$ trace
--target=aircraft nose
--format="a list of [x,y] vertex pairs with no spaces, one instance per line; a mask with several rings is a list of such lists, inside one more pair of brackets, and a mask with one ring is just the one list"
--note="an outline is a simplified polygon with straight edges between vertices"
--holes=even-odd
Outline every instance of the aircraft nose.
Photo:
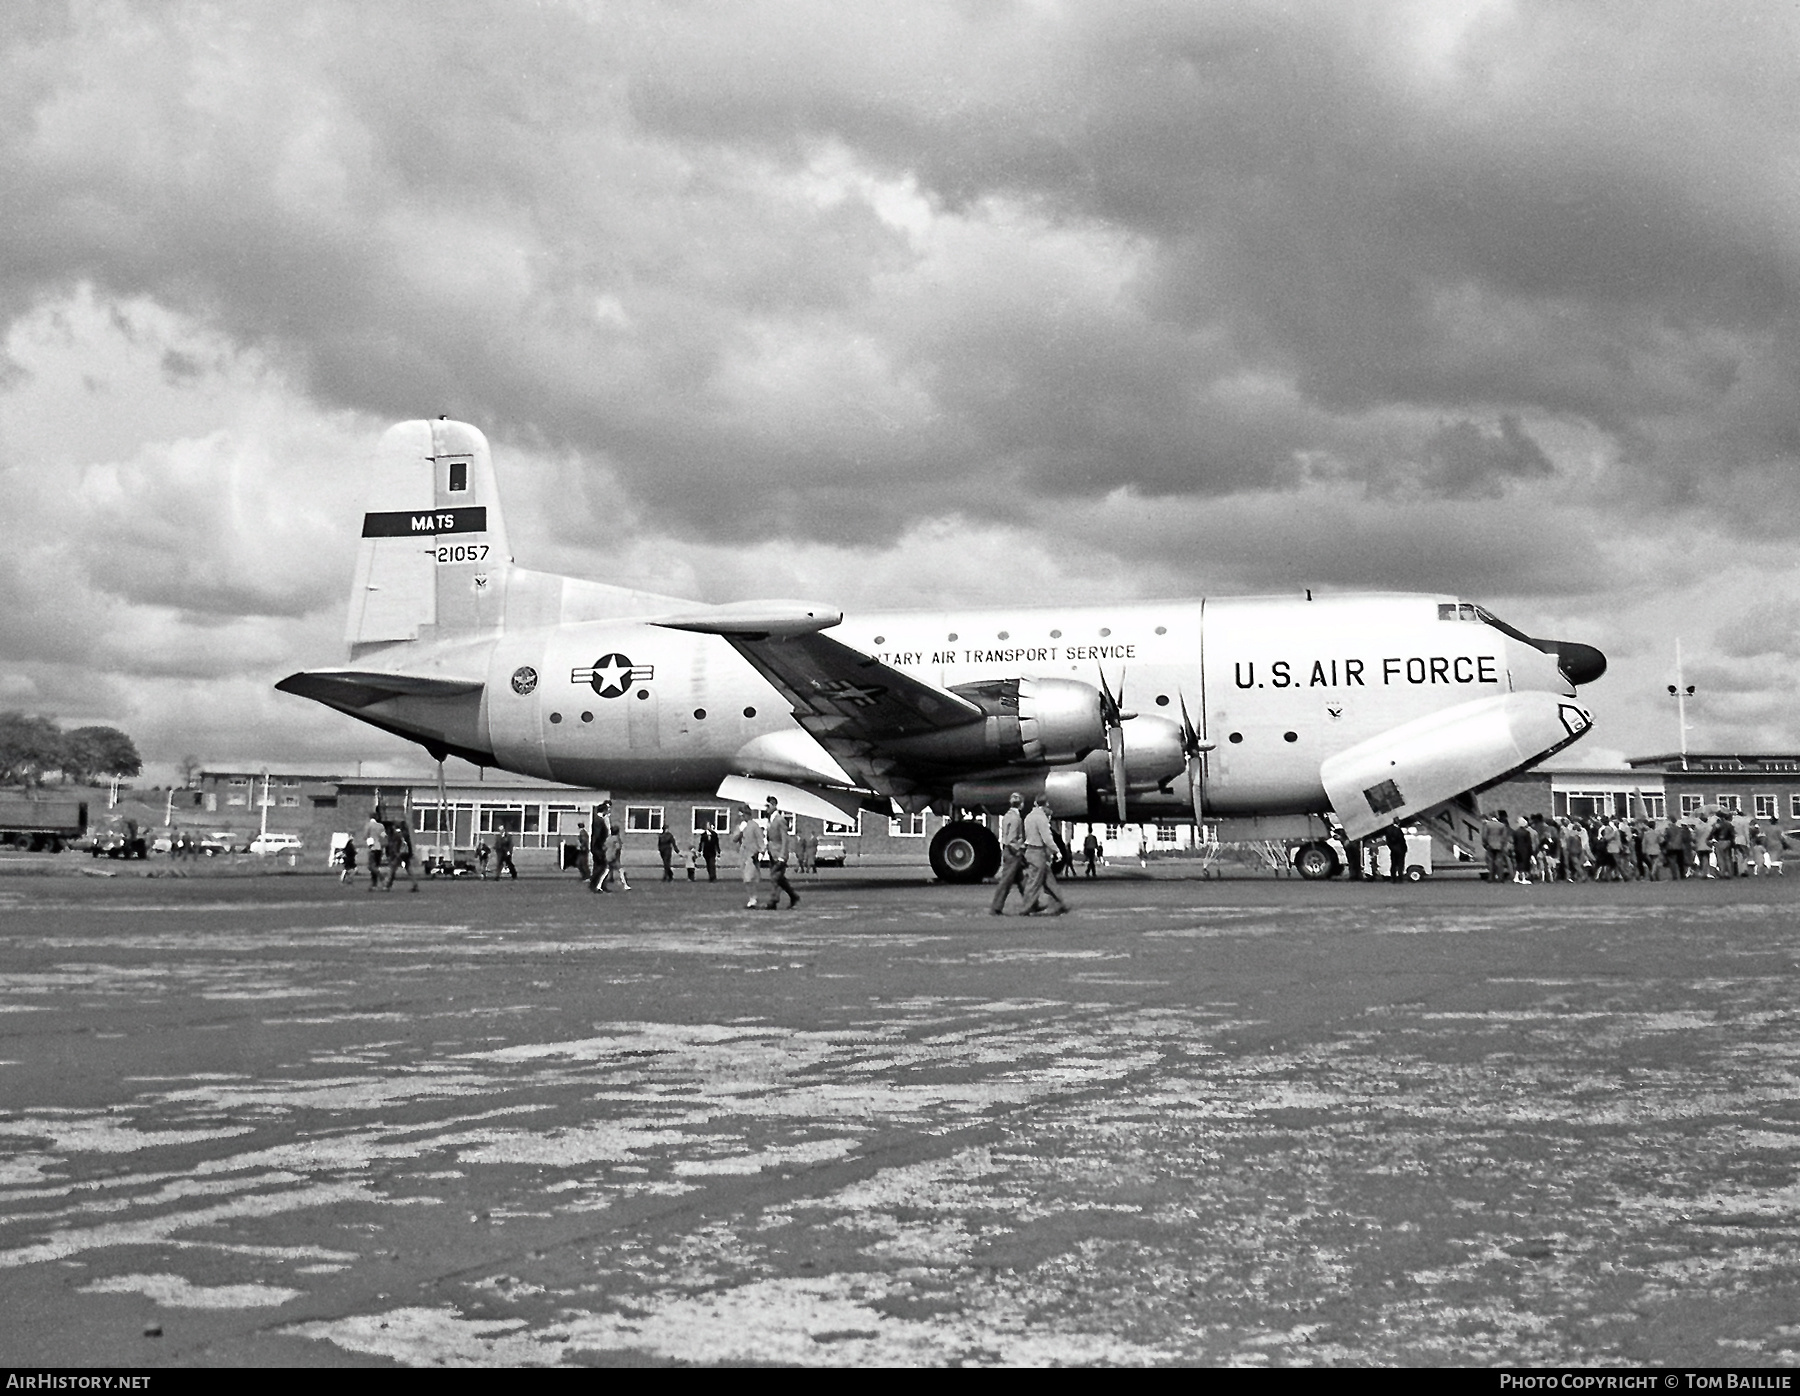
[[1568,640],[1535,640],[1535,644],[1546,652],[1556,656],[1560,672],[1574,685],[1579,686],[1594,682],[1603,675],[1607,667],[1606,656],[1594,646]]

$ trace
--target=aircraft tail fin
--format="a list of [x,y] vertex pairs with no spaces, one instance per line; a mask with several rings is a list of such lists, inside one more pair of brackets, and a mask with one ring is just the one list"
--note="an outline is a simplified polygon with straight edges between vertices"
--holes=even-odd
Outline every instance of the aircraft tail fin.
[[442,419],[402,422],[384,433],[369,465],[370,477],[346,635],[352,657],[381,646],[428,639],[470,638],[498,629],[504,617],[504,596],[511,557],[488,442],[478,428],[459,422]]

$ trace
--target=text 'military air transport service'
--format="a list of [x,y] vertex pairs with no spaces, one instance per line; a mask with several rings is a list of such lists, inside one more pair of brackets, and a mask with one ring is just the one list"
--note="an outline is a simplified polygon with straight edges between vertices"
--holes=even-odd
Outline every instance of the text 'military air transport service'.
[[[845,613],[807,601],[753,600],[718,607],[515,566],[485,436],[471,425],[441,420],[400,423],[378,445],[347,622],[348,665],[292,674],[277,686],[424,745],[431,754],[591,788],[699,791],[849,822],[859,810],[999,811],[1013,791],[1045,796],[1061,819],[1218,820],[1223,837],[1300,839],[1302,872],[1319,877],[1334,869],[1326,816],[1354,840],[1395,823],[1468,810],[1467,797],[1576,741],[1593,721],[1574,691],[1604,673],[1605,657],[1590,645],[1529,638],[1468,601],[1431,594],[1371,594]],[[998,841],[979,818],[955,817],[933,838],[931,861],[940,878],[977,881],[999,869]]]

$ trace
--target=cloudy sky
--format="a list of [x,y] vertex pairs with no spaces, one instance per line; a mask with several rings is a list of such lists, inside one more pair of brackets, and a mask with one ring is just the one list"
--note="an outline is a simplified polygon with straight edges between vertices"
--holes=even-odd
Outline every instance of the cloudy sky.
[[0,472],[9,542],[0,555],[0,704],[129,730],[149,759],[417,762],[408,747],[269,688],[292,669],[338,662],[367,453],[391,421],[447,412],[492,438],[520,562],[714,601],[796,594],[844,605],[1378,588],[1452,591],[1479,600],[1525,629],[1598,643],[1611,657],[1587,754],[1671,750],[1674,640],[1686,654],[1695,748],[1799,749],[1800,536],[1800,20],[1789,3],[1093,0],[370,3],[13,1],[0,8]]

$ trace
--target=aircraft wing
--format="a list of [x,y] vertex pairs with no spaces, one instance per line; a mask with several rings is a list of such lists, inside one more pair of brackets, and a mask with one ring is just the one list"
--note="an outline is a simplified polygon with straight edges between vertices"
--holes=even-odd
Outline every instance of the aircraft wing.
[[861,651],[818,632],[841,618],[835,613],[811,613],[808,619],[757,613],[755,625],[729,615],[709,614],[662,619],[654,623],[672,628],[720,635],[787,699],[798,722],[844,765],[845,769],[877,791],[900,793],[913,787],[896,775],[897,763],[879,754],[883,743],[983,720],[985,711],[967,699],[895,669]]

